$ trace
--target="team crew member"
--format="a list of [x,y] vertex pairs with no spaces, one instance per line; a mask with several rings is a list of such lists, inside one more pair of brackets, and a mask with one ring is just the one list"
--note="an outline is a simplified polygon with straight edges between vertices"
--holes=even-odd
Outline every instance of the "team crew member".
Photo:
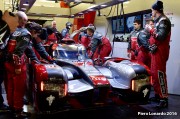
[[40,25],[34,22],[30,22],[26,24],[26,27],[31,34],[31,39],[29,44],[26,50],[25,51],[26,56],[31,59],[31,64],[28,65],[29,71],[28,69],[29,73],[29,77],[27,81],[27,88],[28,90],[26,92],[25,99],[26,103],[29,103],[30,100],[33,104],[32,100],[33,102],[32,93],[32,84],[33,86],[32,82],[33,64],[42,63],[39,61],[46,59],[44,60],[51,62],[49,63],[54,63],[54,61],[51,56],[47,53],[43,45],[42,44],[40,37],[43,29],[42,28]]
[[134,24],[134,29],[130,34],[128,37],[128,50],[127,48],[128,53],[128,57],[132,60],[136,60],[137,58],[138,51],[137,50],[137,46],[138,46],[137,42],[137,38],[139,34],[140,31],[144,29],[141,28],[141,20],[134,20],[133,26]]
[[[78,38],[79,43],[81,43],[84,47],[85,45],[85,47],[87,50],[91,41],[91,39],[92,38],[88,37],[87,32],[86,28],[87,29],[86,27],[82,27],[83,30],[82,30],[79,35]],[[87,25],[90,26],[94,26],[91,24]],[[83,28],[84,28],[85,29],[83,29]],[[81,29],[80,28],[80,30],[81,30]]]
[[[51,56],[47,53],[41,41],[41,38],[38,36],[40,35],[42,31],[42,27],[38,24],[34,22],[31,22],[27,24],[26,27],[31,34],[32,38],[30,42],[30,44],[26,50],[26,51],[28,50],[30,52],[32,48],[36,53],[36,55],[40,56],[38,57],[39,61],[41,57],[42,58],[50,62],[50,63],[54,62],[54,61]],[[32,56],[29,56],[29,58],[31,58],[37,60],[36,58],[32,58]],[[32,53],[25,53],[27,54],[27,57],[29,54],[32,55]]]
[[56,21],[52,21],[51,26],[52,24],[51,28],[52,27],[53,32],[57,32],[58,31],[56,27]]
[[19,23],[18,27],[15,32],[11,35],[7,45],[7,57],[5,65],[5,68],[7,72],[7,80],[5,80],[6,91],[7,95],[7,101],[9,106],[12,110],[14,114],[14,117],[17,118],[30,116],[29,113],[25,112],[23,112],[23,98],[25,93],[26,85],[26,77],[27,79],[26,72],[26,67],[25,56],[24,52],[28,45],[30,40],[31,36],[27,29],[25,28],[25,24],[26,24],[28,19],[27,15],[23,12],[18,10],[17,15],[19,19],[18,23]]
[[87,29],[87,33],[88,37],[92,37],[91,38],[90,48],[89,57],[96,61],[97,60],[98,60],[98,64],[103,63],[104,61],[104,57],[110,56],[108,55],[111,53],[112,47],[110,43],[109,39],[107,39],[107,38],[103,36],[99,33],[95,31],[95,27],[93,26],[88,26]]
[[57,42],[60,42],[62,40],[62,36],[60,32],[58,31],[56,25],[57,27],[57,25],[56,21],[52,21],[52,30],[56,37],[57,38]]
[[168,106],[168,90],[167,85],[166,68],[166,64],[169,57],[170,44],[171,28],[171,23],[169,19],[164,15],[163,8],[163,2],[161,1],[156,1],[152,6],[152,17],[154,17],[155,21],[155,28],[153,29],[150,25],[146,25],[145,28],[151,33],[150,44],[152,48],[151,53],[152,51],[151,58],[151,67],[153,83],[155,94],[155,98],[159,98],[159,102],[157,106],[158,107],[163,108]]
[[89,46],[91,39],[88,37],[86,32],[82,32],[80,33],[78,38],[79,42],[80,43],[87,48]]
[[4,104],[4,100],[2,95],[1,92],[2,94],[2,89],[1,85],[4,80],[6,80],[6,71],[4,66],[5,58],[5,53],[4,55],[5,50],[6,49],[4,49],[7,43],[10,33],[14,32],[18,24],[18,17],[15,15],[6,10],[3,14],[0,10],[0,36],[1,34],[0,41],[0,110],[7,110],[8,108],[8,106]]
[[69,38],[70,36],[69,32],[72,26],[72,23],[68,22],[66,24],[66,28],[64,28],[61,32],[62,38]]
[[51,44],[59,42],[58,41],[58,40],[55,33],[51,27],[46,27],[47,33],[47,40],[46,44]]
[[[137,61],[143,63],[149,67],[150,69],[150,59],[151,59],[149,51],[150,50],[149,41],[150,37],[150,33],[145,29],[141,31],[140,32],[137,39],[138,46],[138,50]],[[154,27],[154,20],[150,19],[151,20],[147,20],[146,24],[149,24],[153,29]]]

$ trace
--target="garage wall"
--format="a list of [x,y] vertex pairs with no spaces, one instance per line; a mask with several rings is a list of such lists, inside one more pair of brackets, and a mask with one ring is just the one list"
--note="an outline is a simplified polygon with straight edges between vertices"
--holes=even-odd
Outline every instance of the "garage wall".
[[[171,47],[170,51],[170,55],[169,59],[167,63],[167,72],[168,90],[170,94],[175,94],[180,95],[180,90],[179,85],[180,87],[180,46],[179,48],[180,42],[179,37],[180,39],[180,32],[179,34],[180,28],[180,12],[179,8],[180,2],[179,0],[170,0],[172,1],[166,0],[162,0],[164,3],[164,10],[166,14],[170,19],[172,24],[172,32],[170,45]],[[124,7],[125,14],[133,12],[145,10],[151,8],[151,5],[157,0],[130,0],[130,2],[129,4],[125,4]],[[96,17],[95,22],[96,27],[97,25],[97,30],[101,32],[104,36],[107,30],[108,22],[108,20],[103,16],[100,17]],[[116,56],[119,54],[120,57],[125,57],[126,51],[123,49],[128,45],[122,45],[125,43],[114,43],[116,44],[114,48],[114,56]],[[112,42],[113,36],[111,32],[111,27],[109,27],[107,35],[107,36]],[[108,13],[110,9],[108,7],[105,11],[101,10],[103,14]],[[125,35],[123,34],[118,34],[121,35]]]

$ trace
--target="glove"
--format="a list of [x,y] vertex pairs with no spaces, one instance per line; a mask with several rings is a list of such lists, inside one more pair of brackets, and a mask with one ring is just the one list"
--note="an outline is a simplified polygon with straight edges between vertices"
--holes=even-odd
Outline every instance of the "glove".
[[138,51],[136,50],[134,50],[134,55],[137,56],[138,56]]
[[94,59],[94,64],[97,65],[102,65],[103,63],[102,59],[98,58]]
[[88,56],[90,58],[92,58],[93,52],[91,51],[89,51]]
[[151,34],[153,34],[155,30],[154,28],[153,28],[148,24],[145,25],[145,30],[149,32]]
[[48,56],[47,59],[49,62],[49,63],[53,64],[57,62],[50,56]]
[[154,44],[150,46],[149,47],[150,54],[151,52],[152,54],[156,52],[157,48],[157,46],[158,45]]
[[41,62],[36,60],[32,60],[31,62],[32,66],[35,66],[37,64],[41,64]]
[[50,64],[56,64],[56,60],[52,60],[48,62],[52,63]]

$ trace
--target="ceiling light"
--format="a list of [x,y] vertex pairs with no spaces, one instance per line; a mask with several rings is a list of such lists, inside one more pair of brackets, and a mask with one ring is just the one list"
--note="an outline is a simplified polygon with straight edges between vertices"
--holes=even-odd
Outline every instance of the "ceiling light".
[[29,5],[30,4],[24,3],[23,6],[28,7]]
[[63,16],[59,14],[54,15],[58,17],[61,16]]
[[123,3],[125,4],[129,4],[131,2],[127,1],[125,2]]
[[73,2],[81,2],[83,0],[76,0]]
[[26,8],[21,8],[21,10],[26,11]]
[[88,9],[88,11],[94,11],[94,9]]
[[93,8],[99,5],[94,5],[88,8],[89,9]]
[[108,5],[99,5],[102,7],[106,7]]

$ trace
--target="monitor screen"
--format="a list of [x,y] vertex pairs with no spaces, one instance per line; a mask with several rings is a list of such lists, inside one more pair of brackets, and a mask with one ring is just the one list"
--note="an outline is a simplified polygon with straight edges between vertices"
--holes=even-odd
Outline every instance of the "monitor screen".
[[134,30],[134,25],[133,27],[134,20],[138,20],[136,19],[141,20],[142,20],[142,19],[141,15],[135,15],[133,16],[128,16],[126,17],[125,26],[125,32],[128,33],[129,33]]
[[116,17],[112,19],[112,34],[120,33],[124,33],[124,18],[116,18]]

